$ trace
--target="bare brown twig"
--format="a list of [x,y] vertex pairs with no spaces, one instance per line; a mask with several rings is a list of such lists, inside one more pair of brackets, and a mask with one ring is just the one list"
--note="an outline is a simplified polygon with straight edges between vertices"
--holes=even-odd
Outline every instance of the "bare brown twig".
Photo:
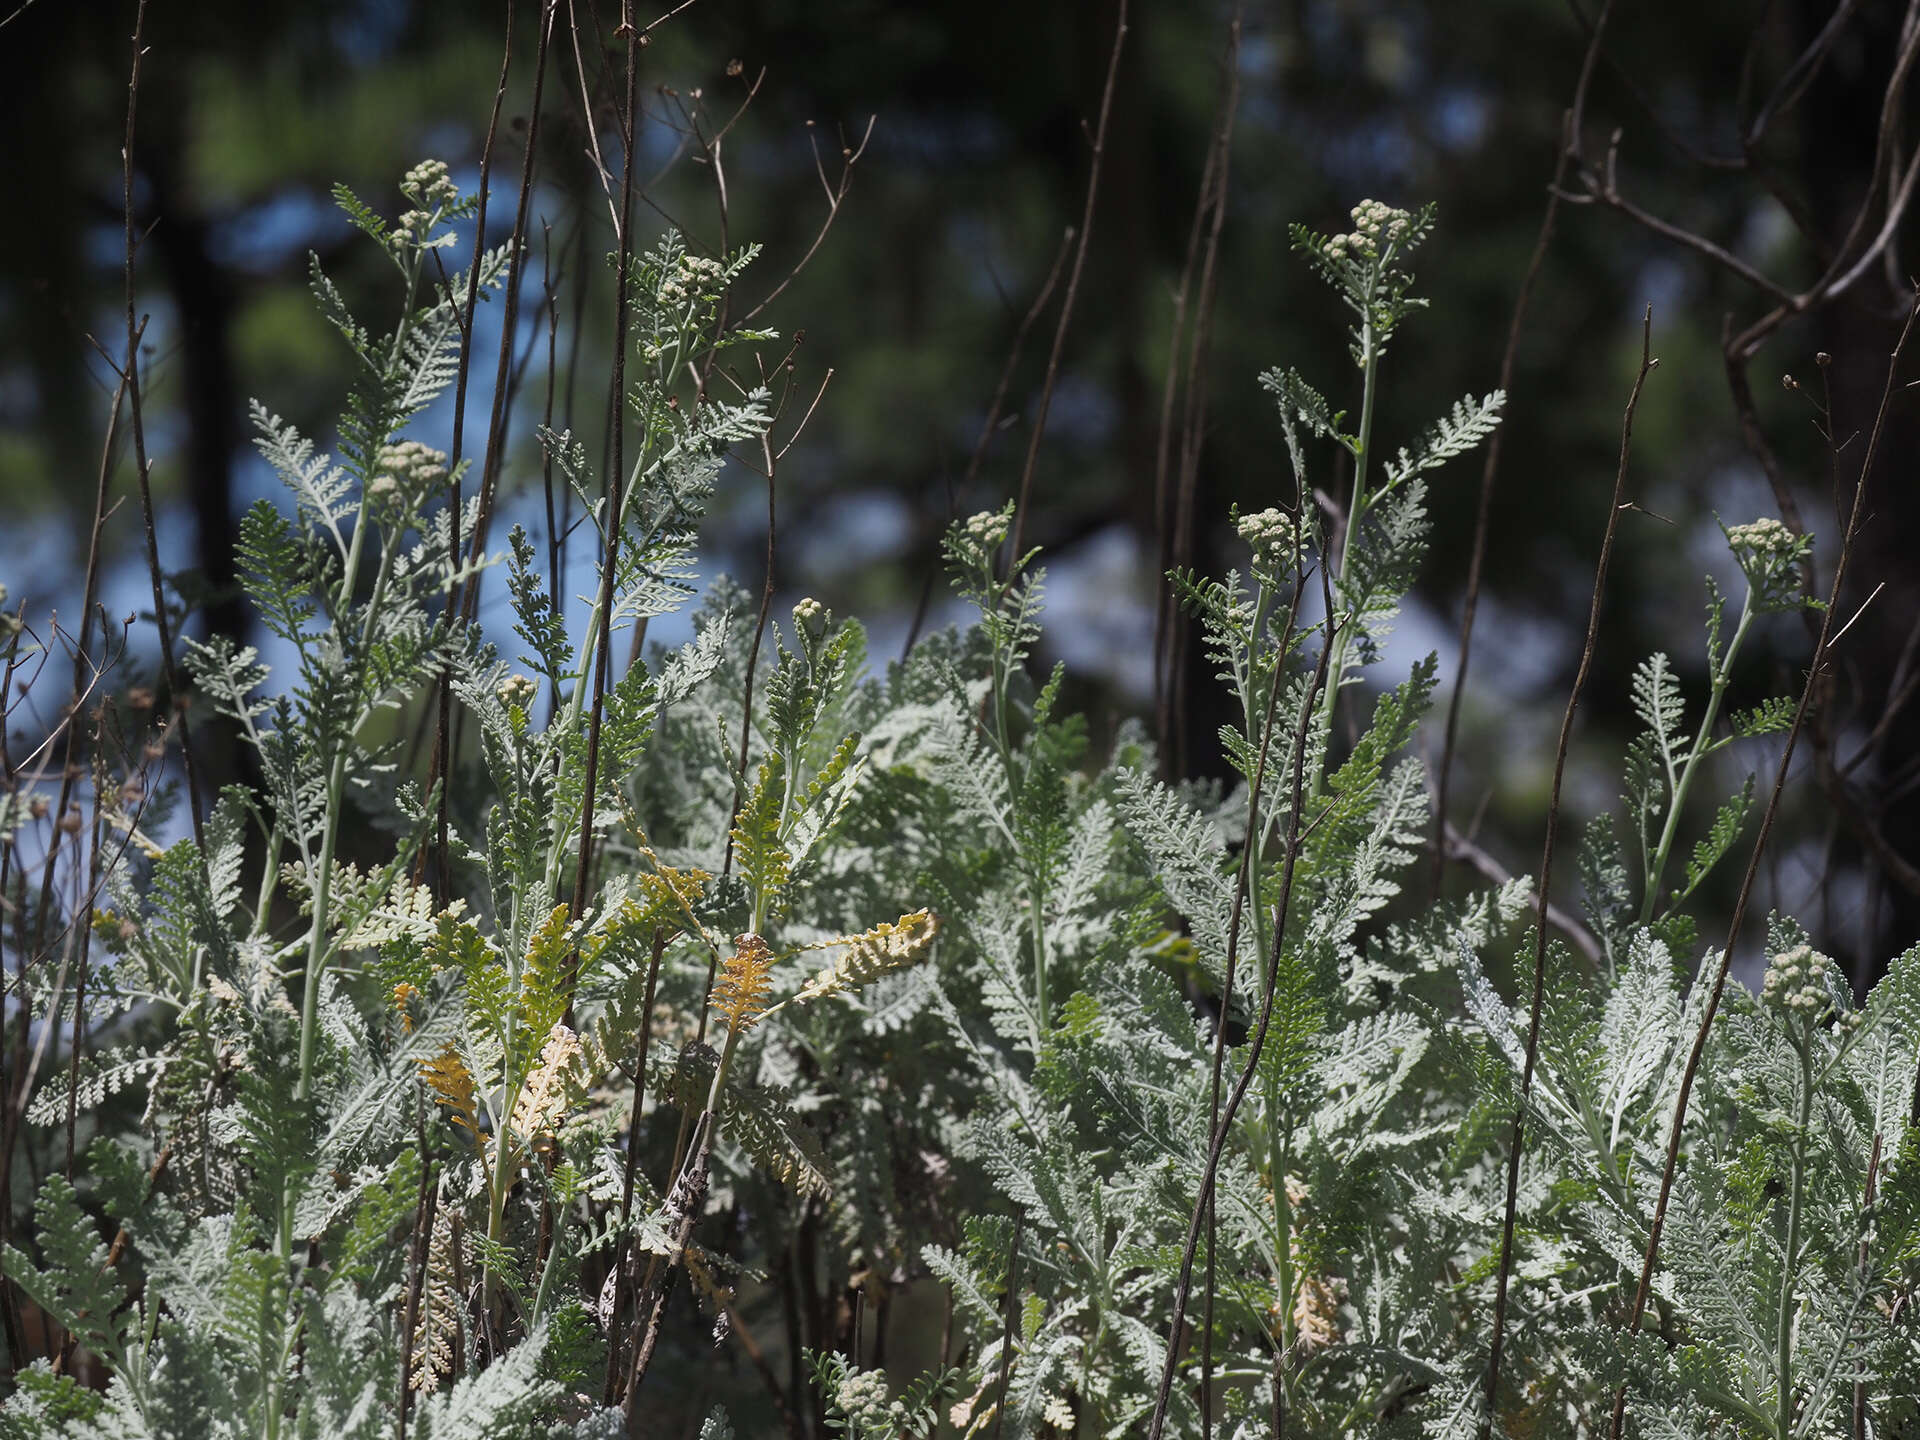
[[[1164,678],[1156,671],[1158,738],[1163,749],[1163,771],[1169,776],[1185,775],[1187,756],[1187,657],[1191,625],[1175,603],[1171,582],[1163,572],[1191,564],[1195,505],[1208,402],[1208,364],[1221,239],[1227,210],[1233,134],[1238,113],[1242,7],[1238,2],[1229,20],[1227,45],[1222,59],[1223,89],[1214,124],[1177,301],[1167,389],[1163,396],[1162,431],[1156,455],[1156,520],[1167,526],[1166,503],[1172,503],[1170,542],[1165,548],[1156,618],[1156,661],[1164,661]],[[1184,376],[1177,486],[1171,498],[1166,494],[1167,431],[1176,379]],[[1199,294],[1183,370],[1178,350],[1196,247],[1202,241]]]
[[1077,246],[1028,443],[1011,530],[1010,556],[1021,556],[1032,480],[1063,353],[1074,310],[1091,235],[1107,134],[1128,24],[1128,0],[1119,0],[1114,35],[1096,128],[1093,133],[1089,176]]
[[1536,900],[1535,945],[1525,1057],[1509,1147],[1499,1267],[1497,1275],[1484,1403],[1478,1426],[1481,1440],[1491,1435],[1503,1358],[1508,1294],[1511,1272],[1526,1111],[1530,1100],[1543,1009],[1547,947],[1547,907],[1557,835],[1561,792],[1574,718],[1593,662],[1613,547],[1624,500],[1635,414],[1645,381],[1658,362],[1651,354],[1651,306],[1643,317],[1643,350],[1639,369],[1625,408],[1618,466],[1592,590],[1585,642],[1559,731]]
[[[1536,241],[1516,296],[1500,370],[1499,389],[1510,394],[1517,361],[1518,348],[1535,285],[1554,235],[1566,174],[1582,127],[1594,69],[1616,0],[1606,0],[1592,28],[1571,104],[1564,119],[1562,136]],[[1476,511],[1476,519],[1459,635],[1460,656],[1449,701],[1435,797],[1436,825],[1444,831],[1448,818],[1452,765],[1471,655],[1473,633],[1481,589],[1490,524],[1492,499],[1502,453],[1503,427],[1496,427],[1488,440]],[[1436,844],[1430,884],[1434,895],[1438,894],[1448,853],[1446,844]]]

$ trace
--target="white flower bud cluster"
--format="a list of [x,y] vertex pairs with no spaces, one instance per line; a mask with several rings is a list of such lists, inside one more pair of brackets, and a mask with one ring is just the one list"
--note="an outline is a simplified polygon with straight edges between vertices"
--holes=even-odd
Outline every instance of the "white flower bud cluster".
[[509,676],[500,683],[496,691],[497,697],[510,709],[517,710],[524,714],[529,713],[537,692],[537,687],[531,679],[523,675],[515,674]]
[[1283,558],[1291,555],[1295,547],[1296,539],[1294,522],[1289,516],[1274,507],[1256,513],[1240,516],[1236,524],[1237,533],[1250,547],[1257,558]]
[[1798,565],[1811,548],[1811,537],[1795,534],[1781,521],[1770,516],[1724,529],[1733,554],[1752,590],[1755,609],[1762,614],[1797,608],[1803,602],[1798,586]]
[[376,463],[376,473],[368,486],[369,497],[388,498],[403,494],[417,494],[430,486],[444,481],[448,474],[446,454],[416,441],[405,441],[380,450]]
[[671,303],[682,303],[717,284],[724,273],[724,268],[718,260],[683,253],[677,263],[676,270],[661,284],[660,295],[662,300]]
[[839,1406],[858,1430],[879,1429],[884,1427],[891,1413],[904,1418],[905,1406],[897,1404],[889,1406],[887,1381],[882,1370],[852,1371],[843,1381],[835,1398]]
[[1005,541],[1009,528],[1009,523],[1005,513],[998,511],[983,511],[972,516],[965,523],[965,532],[968,538],[984,549],[994,549]]
[[1834,963],[1830,957],[1815,951],[1807,944],[1801,944],[1770,957],[1762,988],[1763,1001],[1790,1016],[1800,1014],[1816,1020],[1831,1004],[1825,980]]
[[1326,249],[1334,256],[1362,261],[1376,257],[1382,248],[1399,242],[1410,232],[1412,217],[1408,211],[1396,209],[1376,200],[1364,200],[1350,212],[1356,229],[1351,232],[1330,237]]
[[430,210],[447,208],[459,199],[459,189],[450,178],[446,162],[431,159],[420,162],[407,172],[401,182],[401,192]]
[[1788,527],[1777,518],[1765,517],[1752,522],[1729,527],[1726,532],[1729,543],[1737,551],[1746,551],[1757,555],[1789,553],[1797,548],[1796,538]]
[[792,609],[792,620],[797,631],[816,641],[825,634],[831,619],[830,612],[816,599],[809,597],[801,599]]

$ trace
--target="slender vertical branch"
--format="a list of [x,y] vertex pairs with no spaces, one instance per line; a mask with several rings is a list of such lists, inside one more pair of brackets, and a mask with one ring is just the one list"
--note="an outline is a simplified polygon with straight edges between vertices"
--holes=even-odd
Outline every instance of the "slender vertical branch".
[[[1873,1134],[1869,1164],[1865,1180],[1860,1226],[1861,1236],[1858,1248],[1858,1271],[1860,1284],[1864,1288],[1870,1280],[1870,1235],[1876,1197],[1876,1183],[1882,1155],[1883,1139],[1881,1132],[1877,1131]],[[1852,1432],[1853,1440],[1867,1440],[1867,1384],[1863,1377],[1854,1384]]]
[[[505,40],[496,91],[481,151],[473,248],[464,303],[456,313],[460,336],[455,376],[451,444],[448,466],[449,573],[457,576],[462,558],[462,469],[466,400],[471,364],[472,338],[485,245],[493,149],[510,71],[513,45],[514,0],[506,0]],[[436,737],[430,780],[440,780],[436,811],[436,877],[439,902],[444,905],[451,900],[449,833],[449,785],[452,723],[449,670],[442,669],[436,693],[437,718]],[[445,601],[449,619],[463,609],[451,588]]]
[[1179,282],[1175,288],[1156,446],[1154,517],[1158,547],[1158,582],[1153,649],[1153,667],[1156,737],[1160,750],[1162,779],[1173,779],[1171,736],[1173,725],[1168,648],[1172,627],[1177,621],[1177,603],[1166,573],[1174,567],[1173,464],[1174,407],[1180,390],[1182,344],[1186,335],[1186,316],[1213,190],[1214,170],[1220,155],[1218,143],[1208,144]]
[[1017,1332],[1018,1291],[1017,1285],[1025,1218],[1025,1208],[1016,1206],[1014,1217],[1014,1230],[1007,1264],[1005,1306],[1005,1320],[999,1380],[995,1405],[995,1440],[1003,1434],[1006,1398],[1014,1361],[1014,1339]]
[[1078,240],[1025,457],[1011,533],[1010,554],[1017,558],[1022,552],[1031,485],[1067,335],[1075,308],[1078,290],[1091,237],[1103,158],[1128,22],[1128,0],[1120,0],[1097,124],[1093,136],[1089,176]]
[[1512,1266],[1520,1165],[1542,1017],[1547,946],[1547,906],[1556,844],[1562,786],[1573,725],[1579,701],[1591,671],[1618,522],[1623,509],[1636,409],[1647,378],[1658,362],[1650,350],[1651,306],[1643,315],[1643,350],[1640,365],[1625,409],[1618,465],[1591,594],[1589,617],[1583,650],[1559,730],[1536,901],[1534,956],[1525,1057],[1510,1138],[1502,1222],[1502,1236],[1485,1389],[1485,1403],[1478,1423],[1481,1440],[1491,1435],[1504,1352],[1506,1315]]
[[[1436,840],[1431,880],[1432,891],[1437,895],[1444,873],[1447,851],[1443,835],[1448,818],[1451,771],[1466,684],[1489,532],[1492,499],[1502,453],[1504,427],[1497,427],[1488,439],[1476,511],[1476,518],[1459,636],[1459,661],[1449,702],[1437,780],[1435,804]],[[1534,288],[1554,235],[1567,174],[1584,123],[1587,97],[1615,0],[1606,0],[1592,27],[1570,108],[1563,119],[1563,130],[1539,231],[1515,300],[1500,368],[1499,390],[1511,395],[1518,350]]]
[[197,847],[202,842],[202,804],[195,771],[190,721],[176,662],[174,642],[158,552],[148,455],[146,450],[139,369],[139,346],[145,321],[135,322],[135,269],[136,243],[133,213],[133,158],[146,0],[139,0],[133,37],[126,122],[122,155],[126,347],[124,361],[136,474],[141,501],[146,551],[168,708],[161,713],[176,716],[181,732],[181,751],[192,832]]
[[626,358],[631,307],[629,272],[632,253],[632,209],[635,190],[637,86],[639,34],[634,22],[632,0],[622,0],[620,33],[624,36],[626,53],[625,101],[621,123],[625,149],[617,219],[616,304],[610,391],[612,415],[611,458],[605,477],[608,488],[607,523],[596,609],[601,618],[593,663],[584,785],[573,896],[573,914],[584,914],[592,856],[605,690],[608,683],[615,579],[618,567],[623,506],[624,430],[620,408],[624,403]]
[[[638,1158],[657,981],[669,932],[657,928],[653,937],[638,1037],[632,1105],[629,1122],[618,1235],[615,1247],[614,1300],[608,1316],[608,1334],[616,1338],[618,1334],[634,1252],[628,1232],[637,1180]],[[617,1398],[619,1345],[610,1342],[603,1396],[605,1403],[612,1404]]]
[[[65,1122],[64,1174],[70,1183],[73,1177],[78,1103],[84,1042],[92,924],[77,923],[78,953],[70,1041],[69,1070]],[[99,784],[103,772],[97,760],[91,820],[73,836],[77,853],[83,845],[88,858],[85,899],[80,909],[82,920],[89,916],[103,881],[101,870],[102,853]],[[94,739],[97,750],[105,717],[101,709],[95,708]],[[74,865],[76,889],[80,886],[78,853]],[[49,1014],[49,1026],[57,1017]]]
[[[1202,197],[1203,209],[1210,206],[1198,300],[1185,367],[1186,384],[1180,438],[1180,470],[1173,517],[1172,567],[1191,565],[1196,495],[1208,402],[1208,365],[1221,238],[1227,209],[1232,141],[1238,111],[1242,5],[1236,0],[1223,61],[1225,84],[1212,138],[1211,195]],[[1173,603],[1170,582],[1161,576],[1162,605],[1171,628],[1167,648],[1167,678],[1161,690],[1167,707],[1160,718],[1171,721],[1170,732],[1159,735],[1162,745],[1171,744],[1170,775],[1184,775],[1187,761],[1187,654],[1191,624]]]
[[425,1130],[423,1097],[417,1084],[415,1094],[415,1127],[417,1152],[422,1166],[417,1195],[412,1242],[409,1248],[408,1277],[403,1314],[401,1341],[401,1367],[396,1434],[397,1440],[405,1440],[413,1390],[414,1342],[425,1285],[431,1235],[437,1202],[437,1189],[433,1181],[433,1167]]
[[[478,510],[468,550],[469,558],[477,564],[484,554],[499,477],[504,464],[505,436],[511,397],[512,354],[518,325],[520,292],[525,270],[530,202],[534,182],[547,53],[555,18],[556,0],[544,0],[541,10],[525,146],[513,229],[509,239],[507,274],[504,287],[502,326],[490,412],[487,446],[483,458]],[[478,607],[480,576],[477,571],[463,589],[461,618],[471,621]]]

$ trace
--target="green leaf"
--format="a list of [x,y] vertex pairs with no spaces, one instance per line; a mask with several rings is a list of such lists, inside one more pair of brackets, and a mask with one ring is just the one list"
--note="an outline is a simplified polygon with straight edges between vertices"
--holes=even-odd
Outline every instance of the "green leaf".
[[51,1317],[73,1334],[79,1344],[101,1356],[113,1369],[125,1367],[135,1314],[116,1314],[128,1298],[127,1288],[107,1265],[108,1247],[91,1219],[81,1209],[73,1188],[63,1176],[53,1175],[43,1184],[35,1207],[36,1231],[45,1264],[37,1267],[26,1255],[9,1244],[0,1255],[0,1269]]

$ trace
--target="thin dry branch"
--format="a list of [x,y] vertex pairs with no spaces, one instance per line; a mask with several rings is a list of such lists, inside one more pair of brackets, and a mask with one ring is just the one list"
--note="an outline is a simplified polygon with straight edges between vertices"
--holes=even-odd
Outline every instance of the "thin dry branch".
[[1623,510],[1635,415],[1645,381],[1658,362],[1651,354],[1651,306],[1643,316],[1643,355],[1624,413],[1618,466],[1593,585],[1584,646],[1558,736],[1540,873],[1536,889],[1535,947],[1525,1056],[1509,1146],[1499,1266],[1497,1276],[1484,1402],[1478,1426],[1481,1440],[1491,1436],[1504,1351],[1505,1327],[1518,1199],[1519,1172],[1543,1011],[1547,946],[1547,910],[1556,844],[1562,786],[1572,730],[1581,695],[1591,671],[1619,517]]
[[[1537,238],[1515,299],[1500,371],[1499,390],[1511,394],[1519,344],[1535,284],[1554,236],[1565,178],[1584,120],[1593,75],[1616,0],[1607,0],[1593,24],[1570,106],[1564,118],[1562,136]],[[1497,427],[1488,439],[1476,511],[1476,519],[1459,635],[1460,657],[1448,706],[1435,799],[1436,824],[1444,829],[1447,823],[1451,776],[1461,708],[1465,692],[1489,533],[1492,499],[1502,453],[1503,427]],[[1436,844],[1430,885],[1437,896],[1443,877],[1448,848]]]
[[1066,340],[1076,304],[1080,282],[1091,237],[1105,146],[1128,24],[1128,0],[1119,0],[1115,29],[1096,128],[1093,133],[1089,175],[1078,240],[1024,462],[1011,531],[1009,556],[1021,556],[1033,475]]

